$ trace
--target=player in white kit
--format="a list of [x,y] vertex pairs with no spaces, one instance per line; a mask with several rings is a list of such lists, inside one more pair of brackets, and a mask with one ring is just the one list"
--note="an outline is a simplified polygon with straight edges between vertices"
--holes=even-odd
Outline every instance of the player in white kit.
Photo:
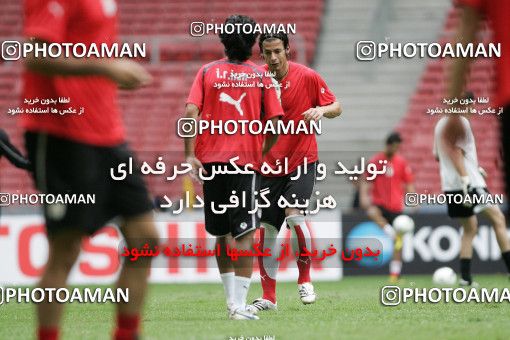
[[[505,218],[498,206],[492,204],[484,177],[488,176],[478,163],[475,139],[469,121],[465,115],[442,117],[435,126],[434,139],[434,154],[440,165],[441,186],[448,199],[448,215],[459,220],[464,229],[461,240],[460,261],[461,278],[458,283],[463,286],[478,285],[472,281],[471,270],[471,261],[473,250],[472,242],[477,232],[478,223],[476,214],[483,213],[491,222],[494,228],[497,241],[502,252],[502,257],[509,272],[510,272],[510,244],[507,234]],[[453,125],[450,120],[458,120],[462,122],[462,129],[452,129]],[[464,95],[467,100],[473,98],[472,93],[468,92]]]

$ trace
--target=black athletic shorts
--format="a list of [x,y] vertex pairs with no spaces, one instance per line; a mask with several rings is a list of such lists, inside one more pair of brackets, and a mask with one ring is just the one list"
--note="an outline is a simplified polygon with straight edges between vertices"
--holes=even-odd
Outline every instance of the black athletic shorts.
[[402,214],[402,212],[394,212],[387,209],[379,205],[375,205],[381,210],[381,212],[383,216],[388,222],[388,223],[392,225],[396,217]]
[[297,169],[292,173],[288,175],[280,177],[270,177],[262,176],[261,189],[269,188],[269,192],[266,196],[271,204],[270,207],[262,209],[262,213],[261,222],[269,224],[280,230],[285,218],[285,209],[280,208],[278,205],[278,200],[282,195],[288,202],[294,202],[296,198],[300,203],[304,204],[306,200],[310,199],[314,189],[316,177],[317,162],[307,164],[307,172],[305,175],[303,169],[304,166],[300,166],[301,172],[300,177],[292,181],[291,178],[296,177],[299,170]]
[[[460,191],[446,191],[445,194],[453,198],[447,200],[448,213],[449,217],[454,218],[465,218],[470,217],[480,212],[486,205],[475,204],[468,206],[464,205],[461,201],[463,196],[463,191],[459,190]],[[490,194],[487,188],[472,188],[469,190],[469,194],[472,198],[471,202],[477,203],[485,201],[481,198]],[[458,197],[458,199],[453,199],[454,196]]]
[[[230,234],[235,238],[239,237],[259,227],[260,219],[257,211],[250,213],[255,207],[255,191],[259,191],[260,185],[260,174],[257,173],[253,174],[217,174],[210,180],[206,180],[203,185],[204,199],[205,225],[207,232],[215,236],[224,236]],[[239,206],[227,208],[224,214],[217,210],[222,210],[221,205],[230,203],[230,198],[233,194],[233,190],[239,199]],[[208,163],[203,164],[206,171],[210,174],[213,166],[218,165],[233,170],[232,165],[220,163]],[[216,210],[213,211],[212,203]]]
[[[37,189],[43,193],[57,195],[71,194],[82,195],[94,195],[96,201],[92,204],[75,203],[61,204],[63,203],[45,204],[44,211],[48,233],[53,233],[70,228],[77,228],[90,235],[100,229],[109,221],[115,217],[131,217],[146,213],[153,209],[153,205],[134,158],[126,144],[113,147],[99,147],[80,143],[42,133],[26,132],[25,139],[28,157],[34,168],[33,176]],[[117,169],[118,165],[122,163],[129,163],[129,157],[133,157],[133,173],[122,180],[116,181],[112,179],[110,172],[111,168]]]

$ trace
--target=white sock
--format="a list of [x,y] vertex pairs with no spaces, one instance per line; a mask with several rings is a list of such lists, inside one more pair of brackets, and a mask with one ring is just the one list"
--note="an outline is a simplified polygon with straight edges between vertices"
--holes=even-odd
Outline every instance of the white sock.
[[386,224],[383,229],[386,234],[392,239],[394,239],[396,238],[396,234],[395,230],[390,224]]
[[393,260],[390,263],[390,274],[400,276],[401,271],[402,267],[402,263],[401,261]]
[[220,274],[224,289],[226,298],[227,306],[232,306],[234,303],[235,282],[234,277],[235,279],[235,273],[233,272],[228,272],[226,273]]
[[240,276],[235,276],[234,302],[234,308],[244,310],[246,307],[246,301],[249,288],[251,282],[251,278],[244,277]]

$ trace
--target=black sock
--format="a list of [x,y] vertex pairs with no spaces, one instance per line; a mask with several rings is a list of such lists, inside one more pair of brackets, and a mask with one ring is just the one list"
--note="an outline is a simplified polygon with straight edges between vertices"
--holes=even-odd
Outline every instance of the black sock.
[[510,273],[510,251],[507,251],[502,253],[502,257],[504,261],[508,272]]
[[471,272],[471,259],[469,258],[461,258],[460,261],[460,265],[461,275],[462,279],[466,281],[470,284],[472,283]]

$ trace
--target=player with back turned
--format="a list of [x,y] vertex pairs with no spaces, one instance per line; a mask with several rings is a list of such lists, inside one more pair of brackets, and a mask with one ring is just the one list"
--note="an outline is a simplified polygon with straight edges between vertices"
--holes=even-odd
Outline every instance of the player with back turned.
[[[133,155],[126,144],[125,134],[117,101],[117,87],[135,89],[151,81],[151,76],[137,63],[129,60],[113,58],[86,58],[38,56],[31,54],[25,61],[23,98],[44,98],[56,100],[61,97],[69,98],[71,106],[85,109],[82,115],[28,114],[21,117],[21,125],[26,131],[25,138],[28,157],[34,168],[33,176],[37,189],[44,193],[54,194],[95,195],[95,204],[45,204],[44,211],[49,247],[48,260],[38,287],[45,289],[65,287],[70,272],[80,253],[82,239],[102,228],[110,220],[118,216],[120,230],[129,248],[141,248],[145,243],[155,247],[158,235],[153,219],[152,204],[148,192],[139,172],[133,174],[122,181],[113,181],[109,170],[129,161]],[[24,4],[24,34],[31,44],[81,42],[86,46],[106,44],[110,47],[117,42],[117,6],[115,1],[89,0],[26,0]],[[141,316],[151,262],[149,258],[140,258],[136,263],[125,260],[118,277],[117,288],[129,289],[129,302],[115,305],[117,317],[114,338],[119,340],[137,339],[140,331]],[[61,320],[64,305],[53,300],[37,304],[38,338],[42,340],[54,340],[59,338]],[[62,110],[63,106],[57,103],[52,105],[51,109]],[[35,107],[46,108],[37,103]]]
[[[270,248],[272,257],[258,257],[263,292],[263,296],[255,300],[249,307],[252,312],[277,309],[276,292],[276,278],[279,264],[277,260],[280,246],[277,236],[284,222],[292,233],[292,245],[294,252],[302,253],[305,247],[311,250],[311,235],[304,216],[298,208],[280,208],[277,203],[282,195],[290,202],[297,200],[301,204],[311,197],[315,184],[318,155],[317,143],[315,134],[300,133],[292,135],[280,135],[278,141],[263,160],[276,172],[279,164],[284,164],[287,158],[288,171],[273,175],[265,174],[262,179],[261,188],[269,188],[268,198],[271,203],[271,207],[263,209],[261,218],[262,226],[260,235],[264,249]],[[323,118],[334,118],[340,115],[341,107],[323,79],[317,72],[305,66],[288,60],[290,55],[289,37],[283,33],[278,34],[262,34],[258,41],[261,54],[266,63],[265,70],[272,72],[280,85],[282,106],[285,113],[282,123],[305,121],[317,121]],[[310,256],[298,256],[296,260],[299,273],[298,282],[298,293],[302,302],[306,304],[315,303],[316,295],[310,278],[311,260]],[[298,170],[301,175],[297,178]]]
[[[246,309],[246,299],[251,280],[253,265],[253,257],[240,257],[234,261],[227,255],[226,248],[231,234],[235,241],[235,248],[242,250],[252,250],[255,230],[259,227],[259,219],[256,213],[250,212],[256,204],[255,191],[259,191],[260,181],[259,173],[263,154],[267,153],[276,140],[277,135],[270,134],[266,137],[260,134],[221,134],[203,131],[196,137],[185,138],[185,154],[187,163],[192,164],[195,179],[199,171],[212,176],[212,169],[217,166],[233,168],[229,163],[232,158],[238,157],[235,165],[243,167],[252,164],[253,174],[215,174],[212,179],[203,181],[203,187],[205,208],[205,226],[207,231],[216,237],[216,243],[221,249],[220,254],[216,257],[227,300],[227,306],[230,318],[236,320],[255,320],[259,318]],[[283,111],[278,99],[277,93],[270,77],[266,77],[257,65],[248,60],[258,34],[247,34],[242,32],[220,33],[221,41],[225,48],[226,58],[209,63],[201,67],[196,76],[187,100],[186,111],[186,118],[205,120],[217,125],[220,121],[270,121],[275,126]],[[244,194],[247,198],[246,206],[229,207],[224,214],[216,214],[211,205],[227,204],[234,191],[239,198]],[[247,16],[233,15],[226,19],[225,24],[253,26],[257,23]],[[227,85],[219,87],[217,83]]]

